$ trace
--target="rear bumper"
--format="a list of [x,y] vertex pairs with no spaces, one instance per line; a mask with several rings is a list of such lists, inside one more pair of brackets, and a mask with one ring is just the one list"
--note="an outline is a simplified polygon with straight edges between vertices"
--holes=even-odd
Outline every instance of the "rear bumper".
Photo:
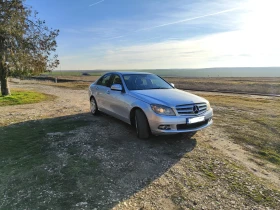
[[[198,116],[203,116],[205,117],[205,121],[199,123],[189,124],[189,126],[186,122],[187,118],[191,118],[195,116],[189,117],[191,116],[166,116],[160,115],[153,113],[149,113],[147,116],[152,134],[159,135],[163,135],[174,134],[192,132],[198,131],[205,128],[209,126],[213,123],[212,116],[213,118],[213,110],[211,107],[211,109],[200,115]],[[159,129],[160,124],[161,125],[166,125],[170,126],[168,130],[164,129]]]

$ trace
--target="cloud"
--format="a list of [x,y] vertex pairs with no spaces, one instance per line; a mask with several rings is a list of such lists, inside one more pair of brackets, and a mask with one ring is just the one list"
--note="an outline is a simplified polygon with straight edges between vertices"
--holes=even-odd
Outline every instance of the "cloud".
[[[231,4],[226,0],[216,0],[211,3],[207,3],[210,1],[194,1],[195,3],[187,4],[176,12],[181,5],[182,1],[178,0],[176,7],[167,3],[168,7],[165,10],[158,6],[152,14],[148,15],[142,14],[127,18],[108,19],[99,21],[93,26],[89,25],[79,31],[87,35],[82,40],[86,40],[83,46],[77,44],[75,51],[65,51],[65,55],[80,54],[79,58],[64,57],[61,62],[64,69],[113,69],[190,68],[250,66],[280,66],[279,54],[280,44],[279,40],[280,34],[280,29],[276,27],[280,16],[276,5],[280,5],[280,3],[270,4],[260,0],[256,3],[257,0],[248,0],[244,3],[239,0]],[[68,32],[74,33],[79,32],[68,28]],[[275,2],[279,0],[269,0]]]
[[94,6],[105,1],[106,0],[103,0],[96,2],[88,6],[90,7]]
[[76,34],[80,34],[81,32],[81,31],[76,29],[70,28],[62,28],[60,29],[62,32]]
[[[261,66],[279,66],[279,61],[277,61],[278,51],[280,44],[275,43],[278,39],[268,40],[264,40],[259,36],[255,36],[254,38],[245,31],[239,30],[241,31],[233,31],[203,36],[185,40],[172,40],[151,44],[145,44],[108,49],[102,57],[88,56],[88,65],[87,69],[125,69],[178,68],[201,68],[212,67]],[[270,46],[274,43],[274,51]],[[261,44],[265,41],[266,44]]]
[[70,60],[80,58],[80,56],[78,55],[72,55],[68,56],[64,56],[58,58],[61,60]]
[[80,57],[66,57],[62,58],[62,65],[64,69],[134,69],[187,68],[229,67],[233,67],[276,66],[280,66],[279,55],[280,43],[277,36],[268,38],[255,34],[253,35],[243,30],[234,31],[219,33],[182,40],[171,40],[149,44],[139,44],[125,47],[105,46],[99,49],[95,49],[83,54],[79,54]]
[[138,32],[153,30],[153,29],[160,28],[177,24],[185,23],[191,21],[206,18],[206,17],[217,16],[217,15],[231,12],[243,9],[242,7],[236,7],[234,8],[228,9],[213,13],[211,13],[203,15],[193,17],[172,22],[162,24],[150,27],[139,29],[131,32],[127,34],[117,36],[109,38],[108,40],[116,39],[125,37]]
[[171,25],[183,23],[188,22],[194,20],[203,18],[217,15],[230,12],[242,9],[239,7],[236,8],[233,8],[217,12],[209,14],[199,16],[185,19],[169,23],[167,23],[151,27],[147,28],[140,29],[134,32],[136,32],[150,30],[157,28],[159,28]]

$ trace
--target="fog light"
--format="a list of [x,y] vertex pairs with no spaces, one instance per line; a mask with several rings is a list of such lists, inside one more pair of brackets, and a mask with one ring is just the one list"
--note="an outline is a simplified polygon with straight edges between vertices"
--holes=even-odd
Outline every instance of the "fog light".
[[170,125],[161,125],[157,127],[159,128],[157,129],[164,130],[171,130],[171,129]]

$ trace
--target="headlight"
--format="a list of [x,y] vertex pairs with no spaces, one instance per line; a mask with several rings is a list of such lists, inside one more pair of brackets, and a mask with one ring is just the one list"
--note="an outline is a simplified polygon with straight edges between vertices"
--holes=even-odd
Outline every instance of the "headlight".
[[156,113],[159,114],[164,115],[175,116],[175,114],[172,108],[161,105],[151,105],[152,110]]
[[207,100],[206,105],[207,105],[207,109],[208,111],[211,107],[209,102]]

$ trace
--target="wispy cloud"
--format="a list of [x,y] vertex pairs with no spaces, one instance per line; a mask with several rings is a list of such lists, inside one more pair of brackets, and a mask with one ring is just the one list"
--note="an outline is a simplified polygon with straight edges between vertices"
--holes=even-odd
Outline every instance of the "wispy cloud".
[[279,66],[279,54],[280,44],[277,37],[271,37],[267,40],[263,35],[255,33],[253,37],[245,31],[232,31],[202,36],[184,40],[169,40],[152,44],[139,44],[121,47],[112,46],[96,47],[83,54],[79,54],[80,58],[71,57],[71,55],[61,58],[61,62],[64,69],[129,69],[174,68],[201,68],[212,67],[261,66]]
[[80,57],[80,55],[72,55],[68,56],[62,56],[58,59],[63,60],[69,60],[76,59]]
[[96,2],[88,6],[90,7],[94,6],[105,1],[106,0],[103,0]]
[[[183,40],[169,40],[152,44],[141,44],[115,48],[111,48],[106,51],[104,47],[103,56],[96,56],[88,54],[86,58],[91,65],[83,67],[89,69],[93,68],[104,69],[128,69],[163,68],[196,68],[217,67],[256,66],[277,66],[278,61],[277,57],[279,53],[280,42],[276,42],[278,38],[274,37],[267,41],[262,35],[257,34],[253,37],[246,32],[248,31],[236,31],[224,32]],[[274,49],[271,48],[273,44]]]
[[60,29],[62,32],[76,34],[80,34],[81,32],[81,31],[76,29],[70,28],[62,28]]
[[235,7],[230,9],[224,10],[217,12],[204,15],[194,17],[180,20],[173,22],[162,24],[146,28],[139,29],[131,32],[127,34],[122,35],[110,38],[108,40],[116,39],[125,37],[130,35],[134,33],[145,31],[152,30],[158,28],[164,27],[172,25],[179,24],[195,20],[217,15],[231,12],[242,9],[244,8],[240,7]]
[[[243,66],[279,66],[280,30],[276,27],[279,14],[277,7],[279,0],[268,0],[276,3],[270,4],[260,0],[237,0],[233,1],[223,0],[215,0],[211,1],[205,0],[194,1],[186,0],[168,1],[170,0],[154,1],[145,0],[138,3],[127,5],[128,10],[114,10],[123,6],[114,2],[114,7],[108,7],[105,13],[94,13],[87,11],[89,16],[83,16],[85,23],[77,25],[73,24],[62,27],[62,36],[59,47],[63,69],[112,69],[193,68]],[[89,10],[93,6],[102,6],[109,1],[101,0],[92,0]],[[62,44],[67,45],[61,48]]]
[[191,21],[194,20],[203,18],[217,15],[230,12],[241,9],[241,7],[236,7],[238,8],[233,8],[217,12],[209,14],[199,16],[190,18],[177,21],[169,23],[167,23],[151,27],[147,28],[140,29],[135,31],[136,32],[144,31],[148,30],[152,30],[153,29],[167,26],[171,25],[178,24]]

